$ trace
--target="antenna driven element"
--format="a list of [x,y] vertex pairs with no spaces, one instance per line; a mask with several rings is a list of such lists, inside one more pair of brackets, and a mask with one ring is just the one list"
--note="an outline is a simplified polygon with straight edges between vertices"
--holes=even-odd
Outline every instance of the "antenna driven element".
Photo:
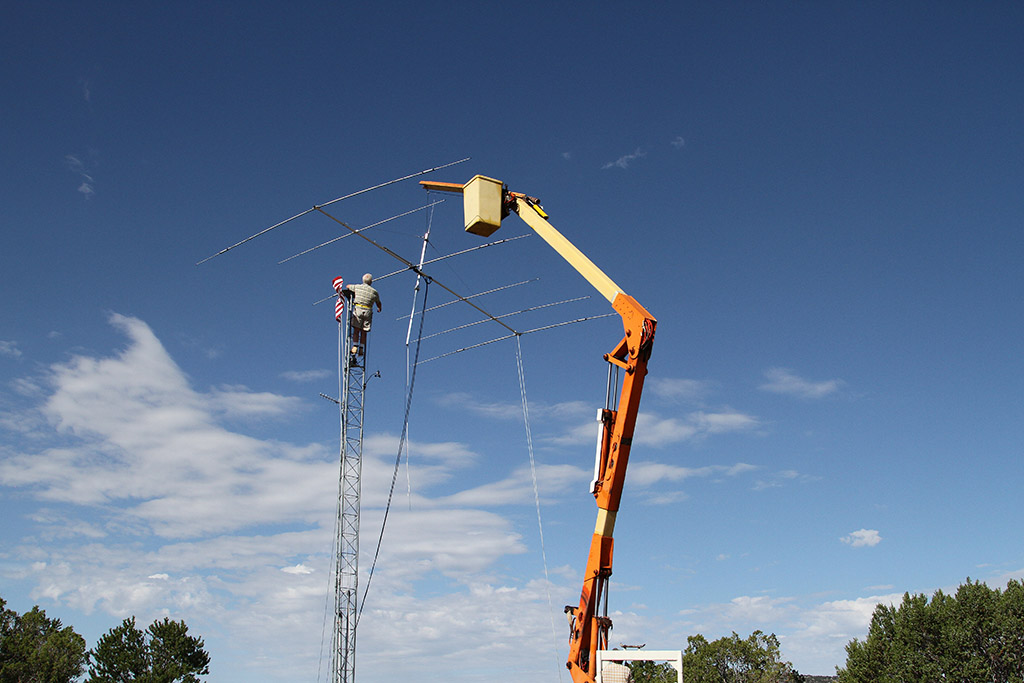
[[213,254],[197,262],[197,266],[202,264],[264,234],[272,230],[307,214],[340,201],[347,199],[393,184],[462,163],[469,160],[468,157],[460,160],[411,174],[375,185],[337,198],[320,205],[315,206],[269,227]]

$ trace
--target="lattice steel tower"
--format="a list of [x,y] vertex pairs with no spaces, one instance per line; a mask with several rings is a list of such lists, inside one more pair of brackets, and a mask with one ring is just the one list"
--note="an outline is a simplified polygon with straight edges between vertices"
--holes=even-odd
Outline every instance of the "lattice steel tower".
[[342,394],[340,402],[341,428],[339,499],[337,529],[337,554],[335,572],[335,601],[331,674],[333,683],[355,683],[356,628],[359,614],[358,597],[358,572],[361,460],[362,456],[366,353],[365,343],[361,357],[352,353],[353,345],[351,318],[353,308],[350,304],[338,324],[343,328],[339,335],[342,377]]

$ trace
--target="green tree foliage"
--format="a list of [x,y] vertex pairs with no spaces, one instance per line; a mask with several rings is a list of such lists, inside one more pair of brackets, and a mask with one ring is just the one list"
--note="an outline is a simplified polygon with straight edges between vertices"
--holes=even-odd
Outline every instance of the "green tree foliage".
[[675,669],[672,665],[666,662],[658,662],[647,660],[637,660],[626,663],[630,669],[633,683],[677,683],[677,677]]
[[766,635],[759,630],[742,640],[737,633],[709,642],[701,635],[690,636],[683,657],[683,670],[686,683],[798,683],[804,679],[793,668],[791,663],[781,659],[778,638],[773,634]]
[[90,662],[88,683],[199,683],[199,676],[208,674],[210,659],[201,638],[188,635],[188,628],[184,622],[171,621],[165,617],[162,621],[154,621],[144,632],[137,629],[134,617],[125,621],[100,638],[96,646],[89,653]]
[[6,602],[0,597],[0,683],[69,683],[83,673],[86,657],[85,640],[70,627],[63,627],[59,619],[49,619],[38,606],[22,615],[6,608]]
[[926,596],[905,594],[900,607],[878,604],[873,614],[867,637],[863,642],[855,639],[846,646],[847,659],[845,668],[838,669],[839,681],[843,683],[941,681],[1003,683],[1024,683],[1024,583],[1010,580],[1004,592],[968,579],[952,596],[937,590],[930,602]]

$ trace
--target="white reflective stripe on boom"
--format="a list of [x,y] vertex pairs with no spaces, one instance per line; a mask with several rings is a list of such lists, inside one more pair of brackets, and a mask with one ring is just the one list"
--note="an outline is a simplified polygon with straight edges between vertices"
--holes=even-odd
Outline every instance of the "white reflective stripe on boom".
[[596,493],[596,488],[600,475],[600,462],[604,431],[603,416],[603,409],[598,409],[597,413],[598,431],[595,457],[594,476],[590,486],[590,493]]

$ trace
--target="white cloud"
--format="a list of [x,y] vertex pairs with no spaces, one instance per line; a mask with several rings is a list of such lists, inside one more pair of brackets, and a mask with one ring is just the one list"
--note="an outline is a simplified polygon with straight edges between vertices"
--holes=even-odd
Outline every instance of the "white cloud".
[[[438,504],[449,506],[491,506],[532,503],[535,499],[533,485],[533,479],[529,468],[520,468],[504,479],[466,490],[438,500]],[[592,478],[592,471],[571,465],[538,465],[536,469],[539,492],[542,497],[549,497],[564,493],[574,486],[580,488]]]
[[634,435],[634,443],[658,447],[705,436],[752,429],[760,424],[756,417],[733,411],[712,412],[696,411],[688,414],[681,418],[661,418],[649,413],[640,413]]
[[[696,438],[754,429],[762,423],[756,417],[729,409],[716,411],[692,411],[680,417],[662,417],[650,412],[639,413],[634,434],[634,444],[661,447]],[[529,407],[531,422],[574,422],[557,433],[537,434],[537,441],[546,445],[563,447],[591,443],[596,440],[595,404],[581,401],[569,401],[553,404],[531,402]],[[460,412],[493,419],[522,421],[522,407],[520,403],[485,401],[464,392],[451,392],[437,398],[438,404]],[[651,381],[652,392],[662,397],[673,399],[694,398],[708,389],[709,383],[696,380],[672,379]]]
[[146,523],[159,534],[185,537],[238,529],[259,523],[309,521],[313,516],[300,501],[313,494],[309,483],[315,481],[326,501],[332,499],[332,458],[322,446],[306,449],[257,440],[218,426],[215,415],[278,415],[289,409],[297,399],[248,392],[239,388],[223,389],[207,394],[196,392],[149,328],[140,320],[113,314],[110,322],[129,337],[130,343],[120,354],[107,358],[77,357],[51,368],[49,382],[52,391],[42,406],[42,413],[69,442],[32,453],[16,454],[0,463],[0,482],[10,486],[30,486],[41,499],[77,504],[117,504],[117,514]]
[[684,138],[680,136],[677,136],[670,141],[670,145],[676,149],[680,149],[684,147],[686,143]]
[[[440,396],[437,400],[438,404],[463,413],[467,412],[482,417],[506,420],[522,420],[522,405],[518,403],[507,403],[479,400],[471,394],[464,392],[452,392]],[[532,405],[533,411],[541,415],[543,411]]]
[[845,646],[852,638],[865,638],[874,609],[879,603],[899,605],[903,594],[884,594],[821,602],[811,596],[795,596],[773,597],[765,595],[742,595],[723,603],[712,603],[680,611],[684,633],[700,632],[710,639],[735,631],[741,634],[749,633],[756,629],[774,633],[780,638],[782,655],[804,674],[829,675],[845,661]]
[[16,341],[0,340],[0,355],[15,358],[19,358],[23,355],[18,346]]
[[751,416],[733,411],[728,412],[708,413],[702,412],[696,413],[691,416],[694,421],[701,426],[702,430],[709,434],[718,434],[749,429],[758,425],[759,421]]
[[[648,412],[639,412],[633,438],[633,444],[659,448],[691,440],[733,432],[748,431],[760,425],[760,421],[755,417],[732,410],[723,410],[718,412],[694,411],[679,417],[664,417]],[[556,435],[540,438],[547,445],[566,446],[594,443],[597,437],[597,428],[592,407],[586,407],[578,411],[580,422]]]
[[95,183],[90,171],[86,167],[83,161],[77,155],[69,154],[64,157],[65,166],[71,171],[80,177],[81,183],[77,189],[86,199],[90,199],[95,193]]
[[630,461],[628,475],[630,485],[644,487],[663,481],[680,482],[693,477],[706,477],[718,475],[734,476],[757,469],[755,466],[744,463],[738,463],[732,466],[716,465],[694,468],[652,462],[638,461]]
[[646,152],[639,148],[637,148],[634,153],[623,155],[616,160],[605,164],[602,166],[602,170],[613,168],[627,169],[631,164],[635,160],[646,156]]
[[748,622],[765,623],[786,618],[795,609],[792,604],[794,599],[789,597],[777,598],[771,598],[767,596],[740,596],[731,600],[726,610],[725,616],[727,621],[739,623]]
[[710,390],[712,383],[702,380],[675,378],[653,378],[647,381],[645,388],[650,390],[655,395],[664,399],[673,399],[693,401],[703,398]]
[[787,368],[775,367],[765,371],[766,382],[759,386],[761,390],[780,394],[812,399],[822,398],[838,391],[842,384],[841,380],[836,379],[814,382],[803,379]]
[[[460,413],[466,413],[490,419],[521,422],[523,417],[522,403],[518,402],[487,401],[466,392],[451,392],[439,396],[436,400],[437,404]],[[581,401],[569,401],[557,403],[549,403],[530,401],[529,406],[531,421],[553,421],[586,419],[592,423],[597,410],[593,404]]]
[[[18,489],[34,527],[30,535],[10,539],[0,575],[31,583],[33,600],[45,599],[78,611],[137,617],[143,623],[167,613],[184,620],[219,651],[219,661],[260,659],[251,672],[262,680],[290,680],[317,667],[321,621],[329,585],[338,468],[332,448],[259,439],[224,427],[223,418],[230,415],[277,416],[297,408],[295,399],[232,385],[197,391],[148,326],[139,319],[112,314],[109,322],[129,339],[123,348],[107,355],[79,355],[51,367],[33,395],[36,437],[34,451],[8,443],[0,447],[0,486]],[[451,489],[452,473],[475,463],[479,456],[462,443],[410,443],[416,493],[392,509],[369,601],[360,624],[362,666],[378,668],[388,678],[423,671],[442,642],[468,682],[482,668],[498,666],[538,678],[559,670],[554,652],[545,662],[522,663],[521,652],[494,645],[512,640],[531,651],[552,651],[545,581],[507,579],[507,560],[525,553],[528,546],[510,518],[483,508],[522,504],[533,517],[532,479],[527,468],[492,474],[470,490]],[[397,437],[368,433],[363,452],[363,526],[366,538],[375,539],[392,473]],[[583,468],[550,465],[539,468],[542,495],[554,497],[590,478]],[[550,572],[559,594],[577,591],[576,572],[561,568]],[[363,542],[361,565],[368,568],[374,543]],[[513,612],[517,619],[492,619],[489,615]],[[445,483],[442,497],[429,496]],[[393,657],[396,642],[404,656]]]
[[76,190],[83,195],[87,199],[89,199],[95,195],[94,183],[92,177],[88,175],[83,175],[83,181]]
[[839,538],[843,543],[851,545],[853,547],[872,547],[878,544],[882,539],[878,531],[873,529],[860,529],[851,533],[846,536]]
[[664,483],[681,483],[691,478],[710,478],[733,477],[759,469],[747,463],[737,463],[731,466],[715,465],[693,468],[646,461],[631,461],[627,475],[628,483],[631,488],[643,490],[642,499],[646,505],[663,505],[677,503],[690,497],[683,491],[678,489],[664,490]]
[[207,398],[211,410],[232,417],[265,417],[282,416],[292,412],[301,404],[301,400],[295,397],[282,396],[268,392],[254,392],[242,385],[234,386],[225,385],[211,391]]
[[295,371],[288,371],[280,374],[282,378],[290,381],[301,382],[310,382],[316,380],[325,379],[336,375],[332,371],[323,369],[317,370]]
[[794,470],[782,470],[776,472],[770,473],[759,479],[754,483],[753,490],[760,491],[775,488],[780,488],[790,483],[795,483],[802,484],[817,481],[821,478],[813,475],[802,474]]

